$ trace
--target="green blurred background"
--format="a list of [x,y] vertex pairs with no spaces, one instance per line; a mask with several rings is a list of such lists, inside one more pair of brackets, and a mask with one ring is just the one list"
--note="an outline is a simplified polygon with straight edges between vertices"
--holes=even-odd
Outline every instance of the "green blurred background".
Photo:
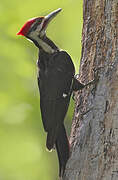
[[[37,73],[36,62],[38,54],[37,48],[31,43],[24,38],[19,36],[17,38],[16,34],[24,23],[30,18],[42,15],[46,15],[57,8],[61,7],[63,10],[50,24],[47,30],[47,35],[62,49],[66,50],[71,56],[76,67],[78,73],[81,48],[82,13],[82,0],[32,0],[19,1],[15,0],[2,0],[0,3],[0,12],[1,16],[0,21],[0,89],[0,180],[54,180],[58,179],[58,164],[56,152],[47,152],[45,146],[45,141],[46,135],[43,129],[41,119],[39,103],[39,94],[37,84]],[[65,122],[68,133],[70,130],[72,117],[74,106],[74,102],[71,101],[68,113]]]

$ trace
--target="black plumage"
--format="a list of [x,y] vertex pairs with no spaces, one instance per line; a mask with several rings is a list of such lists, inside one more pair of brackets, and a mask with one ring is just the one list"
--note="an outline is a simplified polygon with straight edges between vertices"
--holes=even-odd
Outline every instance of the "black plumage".
[[59,162],[59,174],[61,178],[63,176],[66,164],[69,157],[69,143],[68,139],[64,125],[64,119],[67,112],[70,100],[71,95],[73,91],[76,91],[85,87],[86,86],[82,84],[74,77],[75,69],[73,63],[70,57],[66,52],[61,50],[56,46],[54,42],[49,39],[46,35],[46,30],[47,26],[52,19],[62,10],[60,8],[44,17],[43,16],[34,18],[29,20],[25,23],[21,29],[16,35],[21,35],[32,41],[39,49],[39,55],[37,64],[38,68],[38,83],[40,95],[40,105],[43,125],[46,132],[47,132],[47,136],[46,145],[49,150],[53,149],[54,146],[56,146]]
[[66,163],[69,157],[69,144],[64,125],[64,120],[66,113],[68,109],[70,98],[72,91],[72,79],[73,81],[75,71],[73,63],[69,55],[64,51],[58,51],[51,54],[46,53],[42,48],[39,53],[38,65],[39,71],[38,82],[40,94],[40,105],[42,117],[44,128],[47,133],[47,140],[46,145],[49,150],[51,150],[56,144],[56,147],[59,159],[60,169],[60,175],[64,171]]

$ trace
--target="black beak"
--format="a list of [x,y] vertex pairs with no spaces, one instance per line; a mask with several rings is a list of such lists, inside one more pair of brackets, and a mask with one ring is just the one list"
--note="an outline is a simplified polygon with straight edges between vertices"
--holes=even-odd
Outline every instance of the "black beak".
[[47,27],[47,26],[52,19],[63,9],[60,8],[52,12],[43,18],[46,20],[44,20],[44,24],[45,24],[43,29],[45,30]]

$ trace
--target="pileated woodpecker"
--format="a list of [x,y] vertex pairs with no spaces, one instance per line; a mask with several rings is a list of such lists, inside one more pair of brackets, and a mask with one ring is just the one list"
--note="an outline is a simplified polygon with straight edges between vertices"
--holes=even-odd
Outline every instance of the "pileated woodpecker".
[[74,77],[75,73],[75,69],[71,58],[68,53],[58,48],[46,35],[46,29],[49,23],[61,10],[61,7],[48,15],[34,18],[27,21],[21,29],[16,35],[21,35],[32,41],[36,45],[39,50],[39,55],[37,64],[38,68],[38,83],[40,95],[40,105],[43,124],[44,128],[47,133],[46,147],[50,150],[55,146],[57,151],[59,162],[59,177],[63,176],[66,164],[69,157],[69,144],[64,125],[64,119],[69,105],[70,99],[72,92],[81,89],[85,87],[85,85],[81,83]]

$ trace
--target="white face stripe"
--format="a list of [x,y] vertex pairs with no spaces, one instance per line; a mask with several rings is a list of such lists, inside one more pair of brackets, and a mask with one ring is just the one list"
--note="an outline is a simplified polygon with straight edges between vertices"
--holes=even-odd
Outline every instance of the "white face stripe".
[[39,33],[40,32],[42,28],[44,23],[44,18],[42,21],[37,27],[36,31]]
[[29,38],[30,37],[35,40],[36,40],[40,47],[41,46],[44,50],[45,51],[49,53],[54,53],[55,51],[55,50],[41,39],[40,39],[38,35],[39,35],[39,31],[33,31],[29,34]]
[[39,45],[43,48],[45,52],[50,53],[50,54],[55,52],[55,50],[41,39],[39,38],[38,37],[37,41]]
[[[40,46],[44,49],[45,52],[50,53],[50,54],[55,52],[55,49],[54,49],[44,41],[42,40],[44,39],[40,39],[45,35],[45,28],[43,31],[42,28],[45,20],[44,18],[40,24],[39,24],[35,30],[30,32],[28,36],[30,37],[28,38],[32,38],[31,39],[36,41],[39,45]],[[34,26],[35,24],[37,22],[34,22]]]

